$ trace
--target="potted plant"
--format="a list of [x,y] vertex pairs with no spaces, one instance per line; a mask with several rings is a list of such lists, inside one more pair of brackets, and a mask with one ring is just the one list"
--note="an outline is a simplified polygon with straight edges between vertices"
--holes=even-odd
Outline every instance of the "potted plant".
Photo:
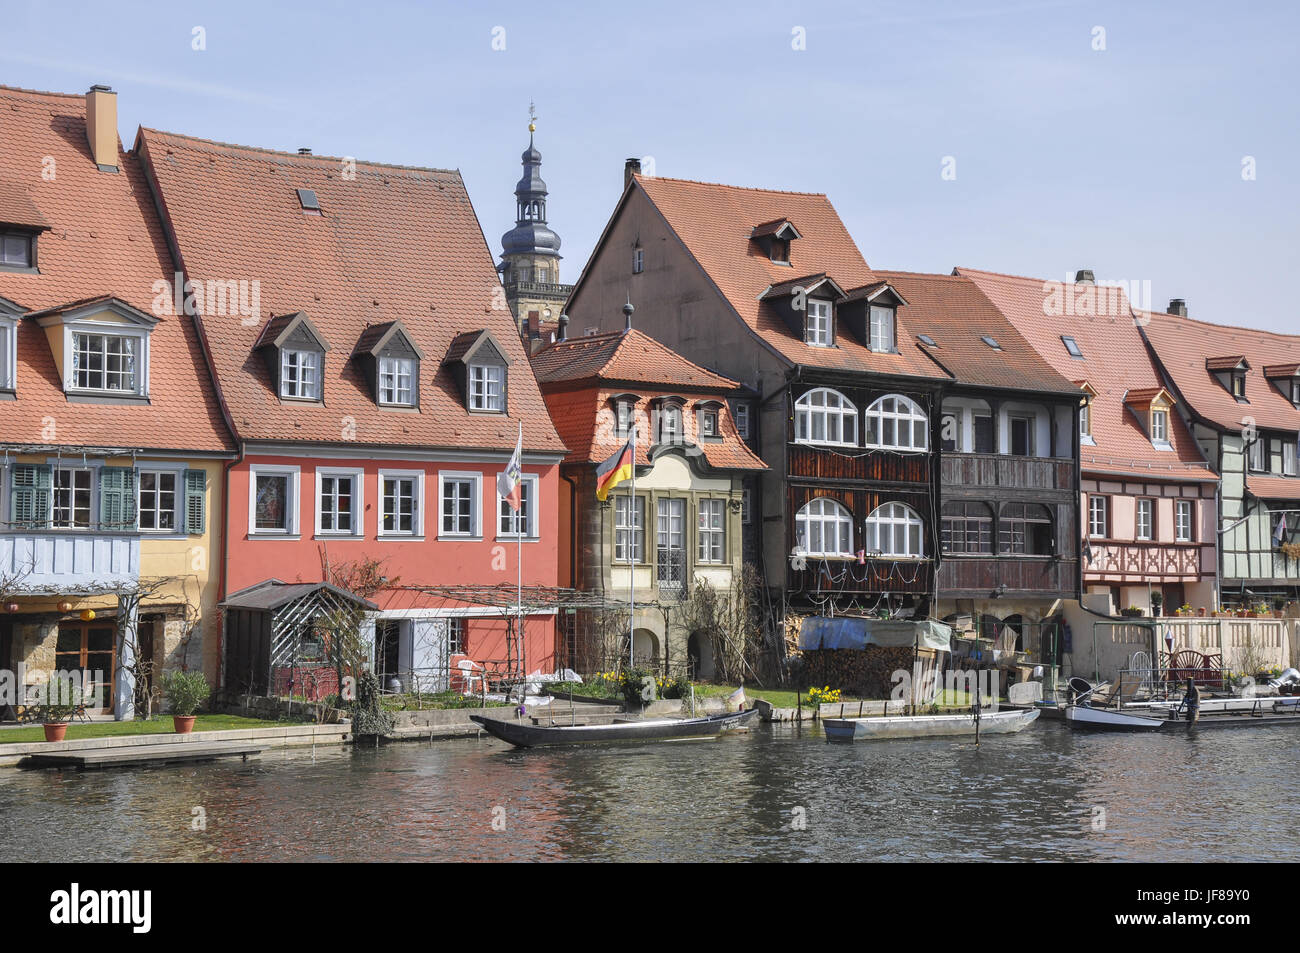
[[45,685],[39,707],[39,712],[47,742],[64,741],[71,717],[84,705],[84,692],[76,676],[64,677],[51,676]]
[[1206,617],[1207,613],[1207,608],[1203,606],[1197,608],[1197,613],[1198,617]]
[[1163,605],[1163,594],[1159,592],[1152,592],[1150,597],[1151,609],[1151,613],[1153,617],[1158,617],[1162,615]]
[[202,673],[194,671],[176,671],[163,674],[162,682],[164,695],[172,711],[175,733],[192,733],[195,718],[195,712],[209,696],[210,688]]
[[1141,617],[1143,613],[1142,609],[1136,606],[1130,606],[1120,611],[1121,616],[1131,618]]

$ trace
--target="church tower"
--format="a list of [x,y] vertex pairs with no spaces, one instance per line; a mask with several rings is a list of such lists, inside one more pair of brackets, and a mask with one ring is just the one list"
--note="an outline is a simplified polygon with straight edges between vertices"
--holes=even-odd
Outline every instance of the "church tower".
[[533,349],[550,341],[558,325],[558,317],[573,286],[559,283],[560,237],[547,226],[546,204],[548,192],[540,173],[541,155],[534,145],[535,113],[530,105],[529,146],[522,155],[523,175],[516,186],[517,217],[515,227],[502,236],[502,262],[498,267],[508,303],[525,340]]

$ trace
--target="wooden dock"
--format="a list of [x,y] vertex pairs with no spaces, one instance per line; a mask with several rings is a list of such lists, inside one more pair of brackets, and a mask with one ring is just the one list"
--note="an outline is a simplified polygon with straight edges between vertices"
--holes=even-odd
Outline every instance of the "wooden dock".
[[234,741],[199,741],[190,743],[145,744],[43,753],[31,753],[18,763],[20,767],[42,768],[51,767],[73,767],[82,770],[211,761],[222,758],[239,757],[245,760],[261,754],[269,745],[261,743]]

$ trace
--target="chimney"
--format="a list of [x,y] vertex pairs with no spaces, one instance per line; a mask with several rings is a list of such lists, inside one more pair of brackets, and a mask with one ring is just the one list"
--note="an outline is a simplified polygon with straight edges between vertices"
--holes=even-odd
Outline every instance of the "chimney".
[[561,313],[558,320],[558,332],[557,341],[562,341],[566,340],[569,318],[566,313]]
[[634,309],[629,299],[622,309],[625,319],[625,328],[624,333],[630,332],[632,328],[632,317]]
[[1095,279],[1094,272],[1089,269],[1081,269],[1076,272],[1075,282],[1081,284],[1095,284]]
[[625,190],[631,182],[633,175],[641,173],[641,163],[639,158],[628,158],[625,162],[624,184]]
[[298,155],[303,156],[312,156],[312,149],[308,147],[300,147],[297,151]]
[[1178,298],[1174,298],[1170,300],[1166,313],[1183,317],[1188,317],[1188,311],[1185,299]]
[[101,172],[118,172],[119,142],[117,120],[117,95],[109,86],[96,84],[86,93],[86,130],[93,160]]

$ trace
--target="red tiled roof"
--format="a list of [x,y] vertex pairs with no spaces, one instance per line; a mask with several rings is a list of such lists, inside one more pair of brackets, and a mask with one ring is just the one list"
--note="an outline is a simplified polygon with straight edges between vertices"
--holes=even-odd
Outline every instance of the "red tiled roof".
[[[1295,431],[1300,428],[1300,413],[1266,376],[1265,365],[1300,360],[1300,336],[1226,326],[1158,312],[1138,312],[1144,323],[1144,331],[1162,365],[1180,394],[1197,416],[1226,429],[1240,429],[1247,417],[1253,418],[1257,427]],[[1238,402],[1210,371],[1204,356],[1208,351],[1238,354],[1250,365],[1246,372],[1246,402]]]
[[628,332],[610,332],[556,342],[544,348],[532,357],[533,368],[538,381],[543,387],[552,382],[581,380],[586,379],[658,385],[680,388],[730,392],[739,387],[739,383],[700,367],[636,328]]
[[1275,499],[1292,500],[1300,500],[1300,478],[1279,476],[1263,476],[1248,474],[1246,480],[1246,489],[1252,495],[1260,499],[1271,500]]
[[1272,365],[1263,367],[1263,373],[1267,378],[1290,377],[1297,376],[1300,372],[1300,363],[1288,363],[1290,364]]
[[[1073,380],[1086,380],[1095,392],[1090,419],[1095,446],[1081,446],[1081,467],[1085,473],[1122,475],[1131,473],[1166,479],[1211,481],[1217,479],[1207,466],[1196,442],[1178,414],[1170,414],[1170,450],[1156,450],[1133,412],[1124,403],[1124,395],[1133,389],[1158,388],[1163,383],[1138,331],[1130,304],[1122,289],[1081,285],[960,268],[958,272],[973,282],[1039,354],[1063,376]],[[1082,359],[1071,358],[1062,341],[1062,334],[1073,337],[1082,351]],[[1085,309],[1095,313],[1079,314],[1084,309],[1072,303],[1092,293],[1098,304]],[[1069,294],[1070,306],[1058,309],[1054,302]]]
[[[790,282],[794,274],[825,273],[842,288],[857,288],[876,279],[825,194],[782,192],[635,175],[636,186],[642,189],[745,324],[791,363],[842,370],[942,379],[946,375],[914,348],[895,354],[874,353],[848,332],[837,334],[836,348],[811,347],[795,336],[771,304],[757,299],[770,286]],[[755,227],[781,219],[796,223],[801,237],[790,242],[790,266],[773,263],[750,237]],[[899,340],[910,336],[905,316],[899,315]]]
[[[156,281],[174,281],[173,265],[137,155],[119,151],[119,173],[98,172],[87,141],[85,97],[0,87],[0,181],[17,184],[49,229],[38,236],[38,274],[0,271],[0,296],[30,311],[48,311],[72,305],[114,298],[152,315]],[[125,404],[70,403],[65,396],[45,331],[29,318],[19,321],[16,400],[0,401],[0,440],[15,444],[106,447],[187,451],[227,451],[233,449],[191,318],[163,313],[150,334],[149,402]]]
[[[341,420],[355,421],[355,443],[379,446],[511,449],[516,441],[516,420],[523,417],[526,450],[556,452],[564,449],[547,413],[459,172],[358,163],[345,176],[343,159],[281,153],[143,129],[140,136],[190,279],[259,279],[262,311],[255,323],[209,317],[204,322],[227,407],[240,437],[251,440],[340,442]],[[279,402],[267,368],[253,349],[268,315],[304,312],[332,348],[326,359],[322,403]],[[400,318],[423,355],[418,413],[380,410],[358,362],[348,359],[369,326]],[[454,337],[488,331],[510,360],[509,415],[471,414],[456,383],[454,369],[443,362]],[[305,214],[297,190],[314,190],[323,214]]]
[[[909,302],[900,310],[911,333],[928,335],[937,343],[936,349],[912,340],[898,339],[899,348],[919,348],[963,384],[1079,396],[1079,388],[1046,362],[971,280],[962,276],[878,271],[878,275]],[[980,339],[991,335],[1003,349],[997,352]]]

